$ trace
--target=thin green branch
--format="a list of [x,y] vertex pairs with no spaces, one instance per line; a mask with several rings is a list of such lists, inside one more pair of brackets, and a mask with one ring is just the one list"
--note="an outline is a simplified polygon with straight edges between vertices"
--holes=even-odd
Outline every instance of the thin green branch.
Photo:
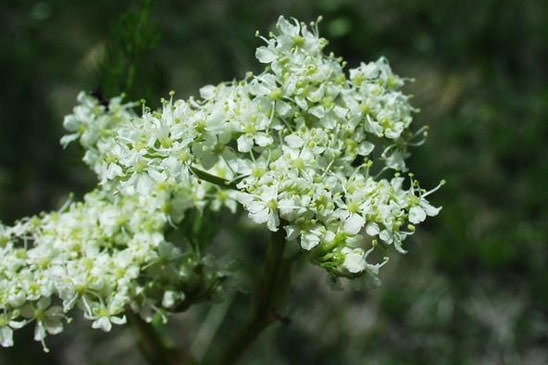
[[207,172],[193,166],[188,167],[192,173],[197,177],[203,180],[221,187],[229,189],[237,190],[237,184],[246,176],[242,176],[230,181],[211,174]]

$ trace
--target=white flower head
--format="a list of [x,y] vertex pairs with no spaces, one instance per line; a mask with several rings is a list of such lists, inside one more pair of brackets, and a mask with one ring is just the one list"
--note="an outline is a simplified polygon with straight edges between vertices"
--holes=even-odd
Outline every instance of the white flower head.
[[[327,41],[319,36],[318,20],[309,26],[295,19],[278,18],[275,30],[254,53],[265,70],[233,81],[202,87],[199,96],[177,101],[172,94],[156,111],[143,105],[139,113],[121,97],[110,98],[108,105],[85,93],[79,93],[76,107],[62,122],[69,133],[60,140],[63,146],[78,140],[85,150],[83,160],[97,175],[99,186],[78,202],[70,202],[58,211],[23,219],[10,227],[0,225],[0,346],[13,345],[13,330],[34,321],[35,339],[43,343],[46,335],[62,332],[66,313],[75,308],[81,309],[93,328],[109,331],[113,325],[126,323],[126,310],[132,310],[146,320],[175,308],[185,298],[185,280],[204,281],[211,296],[220,289],[215,280],[222,274],[215,266],[192,256],[193,252],[171,243],[166,236],[169,226],[185,225],[196,216],[203,217],[204,210],[220,211],[223,206],[235,214],[239,203],[252,221],[274,231],[284,228],[287,240],[295,241],[311,261],[334,275],[352,278],[366,274],[378,279],[379,270],[386,262],[370,264],[366,259],[379,243],[402,254],[405,239],[414,233],[415,225],[440,212],[426,198],[439,187],[426,192],[411,176],[409,189],[400,174],[409,170],[405,162],[410,155],[408,146],[422,143],[424,129],[412,132],[414,109],[401,89],[406,80],[395,75],[384,57],[346,71],[343,59],[324,52]],[[197,277],[192,269],[197,263],[212,270]],[[188,235],[189,246],[194,245],[194,234]],[[363,246],[372,245],[365,253]]]

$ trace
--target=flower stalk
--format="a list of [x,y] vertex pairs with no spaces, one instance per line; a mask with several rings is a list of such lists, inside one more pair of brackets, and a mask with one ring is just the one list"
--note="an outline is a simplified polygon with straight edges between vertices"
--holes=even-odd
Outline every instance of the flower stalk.
[[267,250],[264,269],[262,277],[258,281],[256,290],[254,295],[251,314],[247,322],[234,338],[232,342],[228,345],[216,363],[221,364],[233,364],[237,361],[259,336],[265,328],[281,318],[279,314],[284,307],[290,282],[291,260],[284,257],[284,252],[286,243],[284,231],[271,232],[271,238]]
[[135,334],[141,353],[148,363],[153,364],[180,365],[193,365],[197,363],[190,355],[168,343],[163,337],[153,326],[142,319],[131,311],[127,311],[129,322]]

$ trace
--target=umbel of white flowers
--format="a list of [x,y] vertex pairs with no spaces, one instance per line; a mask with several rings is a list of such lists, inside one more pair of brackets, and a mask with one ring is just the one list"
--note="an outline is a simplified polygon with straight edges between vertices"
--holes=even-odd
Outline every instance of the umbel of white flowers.
[[154,111],[144,106],[140,115],[133,110],[137,103],[123,103],[122,97],[112,98],[107,107],[88,94],[80,92],[74,112],[66,117],[63,125],[70,133],[61,139],[63,146],[77,139],[86,150],[83,160],[97,173],[100,188],[86,195],[82,202],[69,202],[59,211],[20,220],[15,225],[0,227],[0,345],[13,346],[13,330],[35,322],[35,340],[44,343],[45,335],[61,333],[69,311],[77,306],[94,327],[109,331],[112,324],[126,323],[125,311],[133,311],[149,322],[154,315],[178,311],[195,292],[205,288],[212,294],[220,289],[223,273],[209,260],[184,251],[165,239],[166,228],[179,224],[188,211],[227,208],[235,214],[239,203],[254,222],[266,225],[270,231],[285,230],[286,239],[302,247],[310,261],[337,277],[355,278],[364,274],[376,279],[387,258],[374,262],[367,261],[380,246],[404,253],[403,241],[415,231],[415,225],[440,212],[425,199],[440,186],[426,192],[410,174],[408,184],[399,173],[407,171],[408,147],[423,144],[426,130],[410,131],[414,109],[400,90],[406,80],[393,74],[385,58],[345,71],[345,61],[323,51],[328,41],[318,35],[317,21],[309,26],[280,17],[274,33],[263,39],[267,43],[256,50],[256,57],[266,68],[258,76],[249,72],[243,80],[202,87],[199,98],[162,100],[162,109]]

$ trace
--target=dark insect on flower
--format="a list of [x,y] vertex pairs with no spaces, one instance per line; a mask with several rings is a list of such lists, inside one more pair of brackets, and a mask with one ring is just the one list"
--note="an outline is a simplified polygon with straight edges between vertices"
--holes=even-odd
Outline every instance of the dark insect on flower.
[[107,112],[109,109],[109,104],[110,100],[109,99],[105,97],[104,93],[101,87],[97,87],[89,94],[94,97],[98,100],[100,104],[104,106]]

